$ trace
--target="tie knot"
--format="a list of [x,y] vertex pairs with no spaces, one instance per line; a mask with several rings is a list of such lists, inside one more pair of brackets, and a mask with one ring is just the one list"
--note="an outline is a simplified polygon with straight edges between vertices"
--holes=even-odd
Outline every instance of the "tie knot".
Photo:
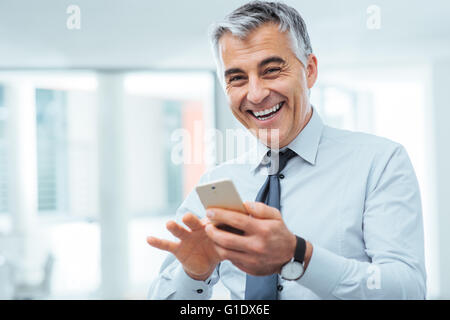
[[268,154],[270,157],[270,162],[269,175],[277,175],[284,169],[287,164],[287,162],[291,159],[296,156],[295,152],[288,148],[284,151],[280,152],[273,152],[269,151]]

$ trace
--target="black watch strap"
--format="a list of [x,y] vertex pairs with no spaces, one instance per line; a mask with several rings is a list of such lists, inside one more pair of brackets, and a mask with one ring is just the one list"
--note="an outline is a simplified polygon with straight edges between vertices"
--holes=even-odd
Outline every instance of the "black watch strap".
[[302,238],[298,236],[296,236],[297,242],[296,248],[294,254],[294,260],[303,263],[304,261],[305,254],[306,250],[306,241]]

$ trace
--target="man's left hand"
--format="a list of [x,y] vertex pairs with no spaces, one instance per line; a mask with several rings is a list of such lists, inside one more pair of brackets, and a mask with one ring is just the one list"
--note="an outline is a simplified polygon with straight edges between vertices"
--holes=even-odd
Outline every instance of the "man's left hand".
[[[229,260],[237,267],[248,274],[260,276],[267,275],[280,272],[282,266],[286,263],[293,257],[297,242],[296,237],[286,226],[282,218],[279,210],[260,202],[244,202],[248,215],[239,212],[217,208],[210,208],[206,211],[210,222],[205,228],[206,233],[215,244],[218,253],[222,260]],[[225,224],[244,231],[245,235],[239,235],[221,230],[215,226]]]

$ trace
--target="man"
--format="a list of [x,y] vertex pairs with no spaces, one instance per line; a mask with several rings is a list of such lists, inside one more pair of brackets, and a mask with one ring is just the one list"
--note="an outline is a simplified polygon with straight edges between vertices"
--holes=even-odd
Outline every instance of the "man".
[[[226,178],[232,179],[243,199],[257,200],[244,203],[249,215],[217,208],[205,212],[195,191],[191,192],[177,212],[178,223],[174,221],[167,222],[167,229],[180,240],[176,242],[150,237],[146,240],[151,246],[170,252],[149,292],[150,299],[209,299],[214,286],[220,280],[235,299],[424,299],[426,292],[421,206],[417,180],[407,154],[401,145],[383,138],[331,128],[324,125],[309,101],[309,93],[318,75],[317,63],[304,22],[296,10],[284,4],[255,1],[238,8],[213,30],[212,37],[217,60],[218,73],[226,90],[232,114],[273,153],[259,154],[257,165],[228,162],[212,169],[201,178],[200,183]],[[217,224],[226,224],[244,231],[243,236],[216,228]],[[275,154],[279,156],[279,165],[275,173],[267,169]],[[189,229],[181,226],[180,219]]]

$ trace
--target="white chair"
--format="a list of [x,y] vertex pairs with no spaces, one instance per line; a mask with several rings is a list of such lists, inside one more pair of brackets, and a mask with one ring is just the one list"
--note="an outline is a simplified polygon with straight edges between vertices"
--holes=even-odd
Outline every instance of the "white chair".
[[51,280],[54,262],[54,258],[52,254],[48,254],[44,267],[43,277],[41,282],[35,285],[26,284],[20,283],[16,284],[14,290],[14,299],[27,300],[39,300],[46,299],[50,296],[51,286]]

